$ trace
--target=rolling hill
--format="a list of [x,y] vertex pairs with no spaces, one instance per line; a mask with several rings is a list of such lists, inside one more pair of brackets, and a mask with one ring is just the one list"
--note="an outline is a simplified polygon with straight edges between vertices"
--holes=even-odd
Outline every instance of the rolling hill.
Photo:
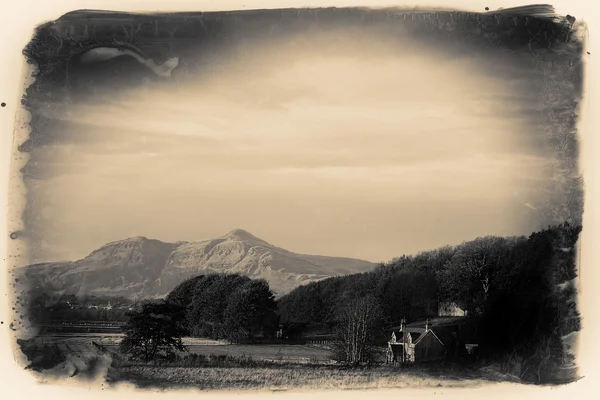
[[368,271],[374,267],[374,263],[355,259],[297,254],[275,246],[241,229],[236,229],[219,238],[192,242],[167,243],[143,237],[135,237],[106,244],[79,261],[30,265],[22,269],[24,280],[32,285],[34,290],[45,290],[80,295],[113,296],[123,296],[131,298],[149,298],[162,297],[184,280],[197,275],[211,273],[237,273],[251,277],[266,279],[278,297],[301,285],[330,277]]

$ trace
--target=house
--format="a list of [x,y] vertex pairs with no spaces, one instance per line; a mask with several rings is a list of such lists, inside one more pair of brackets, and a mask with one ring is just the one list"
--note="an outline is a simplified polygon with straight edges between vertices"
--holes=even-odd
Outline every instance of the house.
[[453,302],[438,302],[438,317],[467,317],[467,311],[463,310],[460,306]]
[[408,327],[403,319],[400,329],[392,331],[392,336],[388,344],[388,348],[386,362],[389,364],[426,362],[439,360],[443,358],[446,350],[444,344],[430,327],[427,320],[424,327]]
[[452,316],[446,316],[444,310],[452,309],[454,314],[460,314],[458,306],[445,307],[441,304],[440,308],[442,316],[438,317],[406,324],[404,319],[399,328],[392,328],[392,336],[388,343],[387,362],[393,364],[400,363],[425,362],[445,358],[452,358],[457,359],[476,356],[478,348],[479,339],[477,319],[466,315]]

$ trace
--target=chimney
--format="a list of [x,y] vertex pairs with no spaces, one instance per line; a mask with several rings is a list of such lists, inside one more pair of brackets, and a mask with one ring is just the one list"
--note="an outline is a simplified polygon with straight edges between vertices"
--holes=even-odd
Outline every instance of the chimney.
[[402,363],[404,364],[406,361],[406,338],[405,325],[406,321],[405,318],[402,318],[401,322],[402,340]]
[[425,332],[428,332],[429,330],[429,321],[427,318],[425,328]]

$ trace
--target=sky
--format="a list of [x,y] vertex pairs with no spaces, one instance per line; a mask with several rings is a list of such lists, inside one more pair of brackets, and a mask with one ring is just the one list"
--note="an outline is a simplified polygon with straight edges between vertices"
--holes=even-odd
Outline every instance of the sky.
[[221,236],[238,227],[276,245],[298,253],[351,257],[377,262],[487,235],[526,235],[539,228],[538,205],[543,195],[541,188],[550,177],[549,158],[544,152],[528,111],[536,108],[528,76],[504,54],[495,59],[471,53],[449,56],[435,47],[425,48],[409,41],[377,40],[375,45],[358,45],[352,37],[333,34],[300,40],[288,47],[269,41],[238,46],[235,54],[220,58],[209,72],[186,67],[185,59],[170,79],[152,80],[119,92],[97,86],[95,96],[64,106],[50,105],[39,112],[55,121],[57,140],[32,152],[39,172],[30,185],[37,200],[35,210],[41,240],[33,262],[79,259],[108,242],[138,235],[165,241],[193,241]]

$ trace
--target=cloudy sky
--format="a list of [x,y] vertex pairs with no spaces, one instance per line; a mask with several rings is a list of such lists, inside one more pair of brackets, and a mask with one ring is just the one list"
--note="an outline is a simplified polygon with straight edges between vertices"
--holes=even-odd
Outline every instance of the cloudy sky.
[[334,34],[306,40],[290,49],[276,44],[241,46],[235,56],[222,59],[210,74],[186,68],[184,59],[178,68],[186,72],[169,79],[149,81],[116,94],[98,89],[96,95],[64,107],[49,106],[42,114],[56,121],[54,128],[62,138],[31,153],[41,174],[32,183],[42,242],[33,262],[81,258],[107,242],[139,235],[166,241],[196,240],[220,236],[235,228],[245,229],[269,242],[295,252],[350,257],[379,261],[489,234],[500,235],[528,234],[540,227],[537,209],[549,169],[527,109],[533,107],[526,74],[514,67],[508,54],[494,59],[467,53],[450,58],[439,51],[405,42],[378,40],[376,46],[359,46]]

